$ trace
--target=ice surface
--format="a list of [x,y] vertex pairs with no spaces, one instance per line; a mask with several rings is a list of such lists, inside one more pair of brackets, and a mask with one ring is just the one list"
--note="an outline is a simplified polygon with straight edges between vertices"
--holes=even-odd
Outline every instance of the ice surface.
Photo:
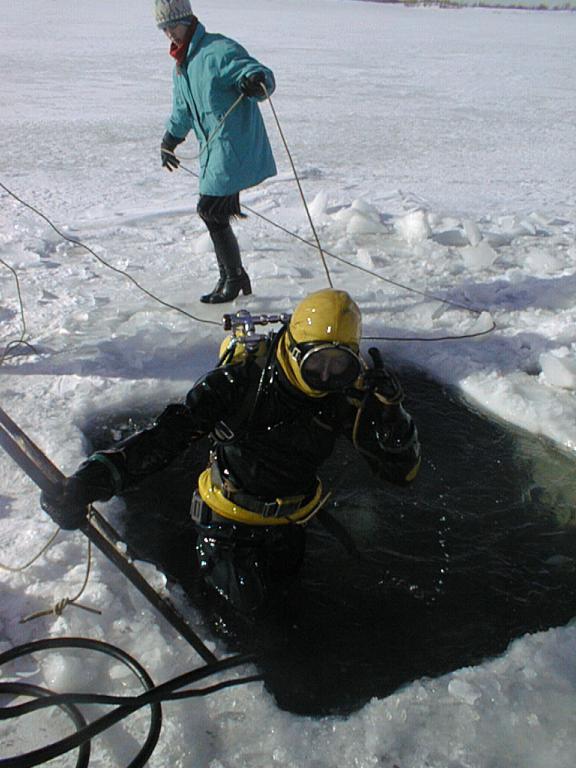
[[562,350],[556,350],[552,353],[545,353],[540,356],[540,362],[544,379],[551,385],[571,390],[576,390],[576,355],[570,353],[566,348]]
[[[381,275],[381,280],[327,257],[336,285],[350,290],[362,307],[367,335],[434,337],[470,333],[495,321],[499,330],[477,341],[383,343],[386,354],[417,365],[461,392],[485,411],[576,451],[575,349],[576,339],[575,147],[573,133],[576,14],[415,8],[337,0],[214,0],[194,8],[209,29],[235,36],[277,73],[278,87],[274,101],[328,251]],[[158,147],[170,101],[171,64],[164,39],[154,27],[150,3],[29,0],[5,5],[0,23],[0,66],[0,181],[162,298],[206,320],[219,322],[221,309],[199,305],[198,296],[213,286],[216,274],[208,237],[194,213],[196,182],[183,172],[166,175],[158,165]],[[279,710],[260,684],[225,691],[200,703],[172,704],[155,759],[159,765],[344,767],[571,768],[575,763],[576,628],[568,626],[520,639],[501,657],[435,680],[423,679],[347,718],[301,719]],[[88,450],[80,430],[88,418],[109,408],[156,407],[183,396],[190,383],[214,362],[222,331],[157,305],[78,246],[61,241],[45,222],[1,191],[0,242],[2,259],[18,270],[32,351],[25,348],[3,362],[1,404],[65,472],[72,471]],[[199,663],[198,656],[161,621],[115,570],[96,556],[86,602],[104,610],[100,618],[72,608],[61,617],[20,625],[19,618],[79,589],[86,546],[79,535],[62,535],[46,556],[23,575],[0,572],[0,648],[43,636],[81,635],[106,639],[135,654],[159,682]],[[256,293],[236,303],[258,311],[289,311],[301,296],[326,284],[316,251],[252,215],[236,225]],[[36,491],[3,453],[0,457],[0,562],[23,562],[54,529],[38,507]],[[309,226],[269,109],[263,107],[281,174],[242,198],[254,209],[311,241]],[[3,345],[21,335],[20,312],[13,273],[0,264],[0,315]],[[57,657],[48,675],[60,686],[77,679],[80,670]],[[439,302],[398,287],[403,285],[483,311],[480,318],[457,306],[437,313]],[[181,146],[181,157],[194,166],[194,140]],[[118,764],[113,748],[96,766]],[[105,511],[113,518],[120,510],[113,502]],[[193,616],[204,636],[210,637],[199,616]]]

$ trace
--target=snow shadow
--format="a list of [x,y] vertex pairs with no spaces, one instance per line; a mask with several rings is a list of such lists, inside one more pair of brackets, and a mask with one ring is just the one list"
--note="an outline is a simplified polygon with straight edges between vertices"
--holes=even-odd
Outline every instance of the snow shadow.
[[[257,652],[267,686],[280,707],[302,715],[348,714],[374,697],[384,697],[416,678],[435,676],[476,663],[503,651],[515,637],[569,622],[576,610],[576,489],[573,459],[531,435],[505,427],[474,412],[451,393],[416,370],[406,370],[401,376],[408,394],[407,406],[417,422],[425,454],[420,476],[411,488],[399,489],[380,483],[344,441],[322,471],[324,484],[335,491],[331,501],[307,529],[307,553],[299,582],[277,614],[247,629],[227,618],[225,643],[229,650]],[[192,529],[187,515],[195,475],[205,465],[207,445],[203,444],[126,496],[125,537],[130,547],[193,592],[195,585]],[[110,430],[127,415],[111,414],[85,428],[95,447],[111,444]],[[211,606],[202,606],[210,620]]]
[[42,348],[40,355],[33,355],[25,348],[21,354],[31,354],[33,360],[12,366],[7,361],[2,368],[3,375],[36,375],[98,377],[134,380],[150,379],[175,381],[182,380],[192,382],[217,362],[213,340],[199,340],[193,333],[180,335],[167,344],[165,335],[155,343],[146,332],[142,331],[129,337],[123,336],[77,346],[69,350],[57,351]]
[[576,293],[576,275],[566,275],[558,277],[543,278],[531,276],[526,276],[514,282],[507,280],[501,279],[486,283],[472,282],[465,285],[453,294],[453,300],[459,301],[465,300],[478,307],[485,307],[490,310],[506,310],[519,311],[533,308],[554,311],[573,308],[574,302],[574,297]]

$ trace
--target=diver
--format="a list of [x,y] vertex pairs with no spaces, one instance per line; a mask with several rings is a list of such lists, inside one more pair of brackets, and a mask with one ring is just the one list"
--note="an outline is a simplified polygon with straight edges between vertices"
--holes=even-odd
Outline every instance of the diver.
[[[402,405],[403,391],[394,373],[383,365],[377,350],[369,350],[375,364],[369,365],[360,353],[361,315],[358,306],[344,290],[324,289],[306,296],[290,315],[252,317],[246,310],[226,317],[233,334],[223,342],[220,363],[193,386],[182,404],[169,404],[153,425],[90,457],[65,482],[59,497],[42,495],[42,506],[63,529],[75,529],[84,523],[90,504],[135,487],[153,473],[163,469],[201,437],[210,436],[209,464],[194,482],[191,513],[197,535],[195,551],[202,584],[243,616],[262,615],[278,594],[285,594],[296,579],[304,554],[304,527],[322,505],[327,492],[318,478],[318,469],[332,453],[338,435],[347,437],[381,479],[403,486],[411,482],[418,472],[421,451],[415,424]],[[255,323],[282,322],[280,330],[264,335],[255,334]]]

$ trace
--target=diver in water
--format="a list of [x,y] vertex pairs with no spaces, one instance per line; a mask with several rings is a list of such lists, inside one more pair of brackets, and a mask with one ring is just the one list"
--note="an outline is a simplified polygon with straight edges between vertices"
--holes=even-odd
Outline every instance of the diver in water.
[[[135,487],[151,474],[166,467],[196,440],[209,435],[211,448],[208,466],[198,477],[190,511],[197,531],[196,562],[204,583],[246,617],[264,612],[274,599],[293,583],[303,558],[305,526],[322,504],[326,492],[317,476],[320,465],[331,455],[338,435],[347,437],[381,479],[404,486],[416,477],[420,463],[420,446],[415,425],[402,405],[403,393],[396,376],[382,364],[376,350],[370,350],[375,363],[370,367],[360,354],[361,316],[358,306],[345,291],[326,289],[308,295],[297,306],[292,316],[279,316],[282,329],[267,336],[242,332],[241,326],[223,343],[219,365],[200,379],[188,393],[184,404],[170,404],[151,427],[132,435],[110,449],[94,453],[65,483],[59,498],[42,496],[42,505],[62,528],[73,529],[83,524],[89,504]],[[233,318],[251,318],[248,312],[239,313]]]

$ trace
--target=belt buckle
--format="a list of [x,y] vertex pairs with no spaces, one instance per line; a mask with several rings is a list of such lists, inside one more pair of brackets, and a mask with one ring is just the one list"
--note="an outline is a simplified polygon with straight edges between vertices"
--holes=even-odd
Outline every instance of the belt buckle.
[[263,502],[262,507],[259,513],[264,517],[276,517],[278,510],[278,501]]
[[190,515],[193,522],[199,525],[205,525],[210,522],[212,515],[210,510],[205,503],[196,489],[192,496],[190,511]]
[[[272,516],[279,517],[287,516],[296,512],[301,506],[304,496],[302,495],[282,498],[278,498],[273,502],[268,503],[274,507],[274,511]],[[266,516],[271,516],[269,513],[262,513]]]
[[234,439],[235,435],[234,431],[223,421],[218,421],[214,428],[214,433],[217,439],[223,442],[228,442]]

